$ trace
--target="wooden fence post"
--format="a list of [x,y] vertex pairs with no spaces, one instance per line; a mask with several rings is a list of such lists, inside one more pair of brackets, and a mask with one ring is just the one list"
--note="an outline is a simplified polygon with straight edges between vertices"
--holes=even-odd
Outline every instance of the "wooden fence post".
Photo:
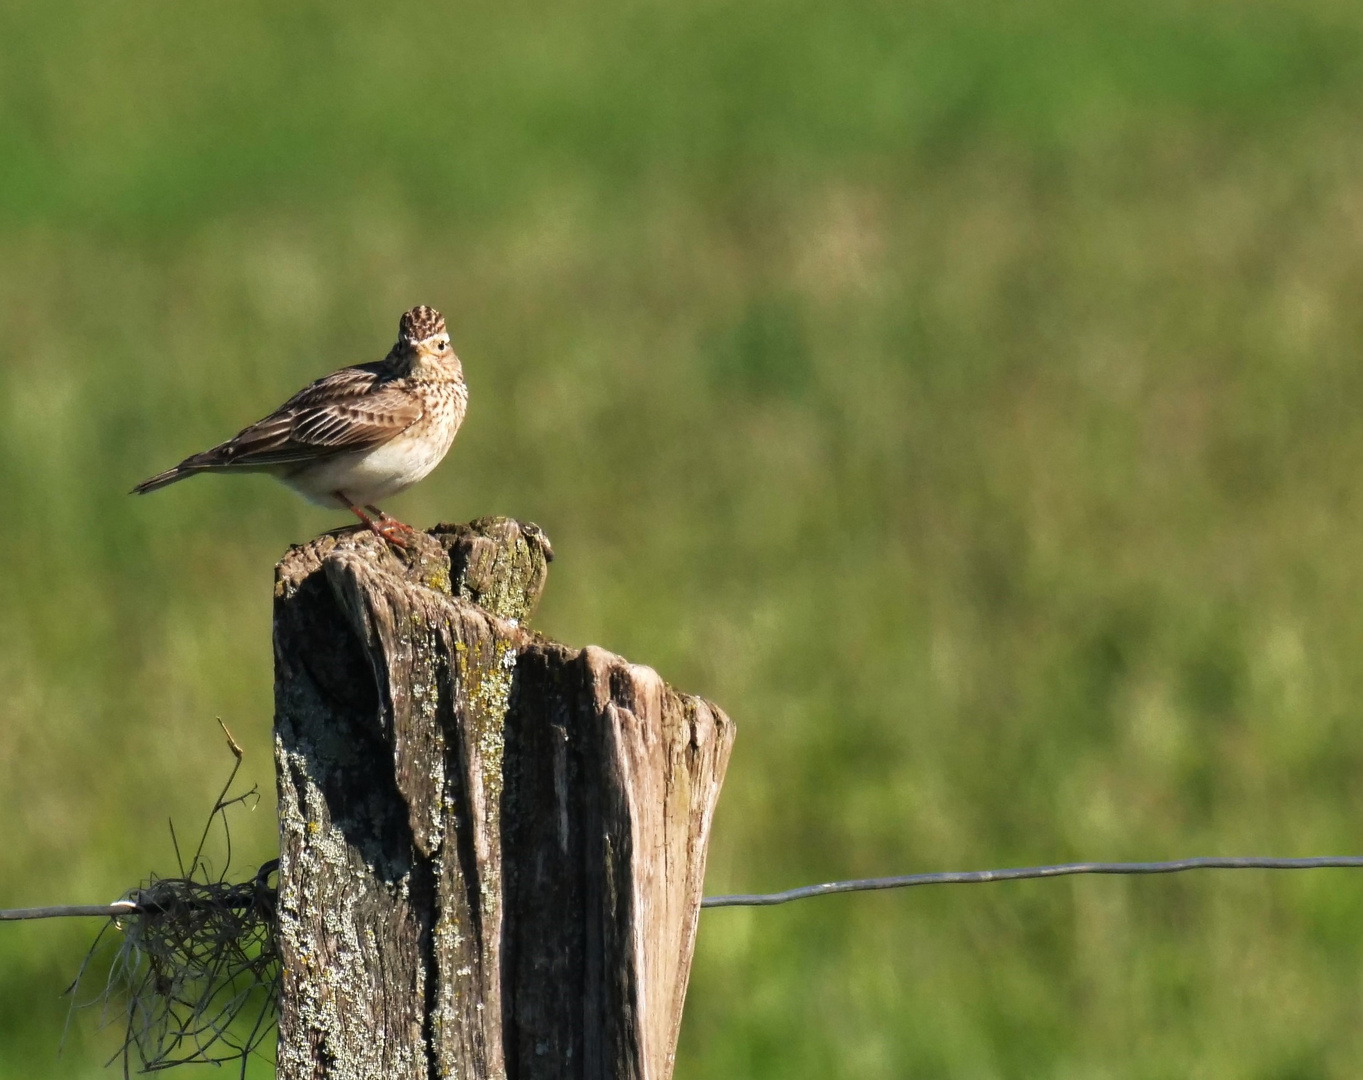
[[611,1080],[669,1079],[694,944],[709,828],[735,731],[718,707],[670,689],[655,673],[595,648],[575,651],[524,628],[545,583],[550,547],[536,526],[486,518],[467,526],[438,526],[400,556],[366,533],[327,536],[290,550],[278,567],[275,598],[276,749],[280,826],[278,936],[283,964],[277,1075],[284,1080],[428,1080],[432,1077]]

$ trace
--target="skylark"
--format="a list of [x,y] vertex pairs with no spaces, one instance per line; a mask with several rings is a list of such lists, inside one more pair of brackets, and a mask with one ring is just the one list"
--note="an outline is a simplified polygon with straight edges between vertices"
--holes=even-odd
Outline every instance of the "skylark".
[[426,477],[446,454],[465,415],[468,394],[459,359],[453,352],[443,316],[431,307],[416,306],[401,316],[397,342],[383,361],[341,369],[305,387],[267,417],[247,427],[232,438],[140,483],[132,491],[144,494],[200,472],[263,472],[274,476],[317,505],[349,509],[374,533],[397,546],[406,547],[399,533],[415,531],[373,505]]

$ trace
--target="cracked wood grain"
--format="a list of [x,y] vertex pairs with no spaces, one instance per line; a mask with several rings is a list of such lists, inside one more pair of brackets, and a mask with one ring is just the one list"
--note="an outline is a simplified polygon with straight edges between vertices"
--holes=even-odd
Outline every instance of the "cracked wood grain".
[[632,1078],[670,1078],[695,937],[709,829],[733,738],[733,725],[718,707],[669,688],[655,673],[594,647],[576,651],[525,629],[545,582],[551,549],[538,528],[505,519],[483,519],[467,525],[436,527],[400,556],[367,535],[328,536],[290,551],[277,569],[275,624],[277,762],[281,840],[279,937],[284,963],[278,1073],[281,1078]]

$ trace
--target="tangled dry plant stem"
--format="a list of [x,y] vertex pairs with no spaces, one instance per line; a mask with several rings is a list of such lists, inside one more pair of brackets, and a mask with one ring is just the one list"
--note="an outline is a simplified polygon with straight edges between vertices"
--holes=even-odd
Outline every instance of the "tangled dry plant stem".
[[[259,799],[258,789],[231,794],[242,762],[242,751],[223,726],[236,761],[186,867],[172,826],[179,876],[151,879],[145,886],[130,890],[125,899],[102,910],[94,906],[78,913],[105,914],[109,920],[97,936],[69,990],[72,1011],[97,1005],[104,1023],[121,1014],[125,1037],[110,1063],[122,1059],[124,1076],[131,1076],[134,1060],[143,1073],[189,1063],[238,1064],[244,1079],[249,1057],[260,1050],[275,1022],[280,968],[274,934],[276,893],[270,882],[278,860],[265,862],[250,881],[229,881],[232,851],[228,811]],[[87,1000],[80,999],[81,983],[115,938],[103,986]],[[223,829],[225,855],[220,873],[212,874],[204,854],[215,823]]]

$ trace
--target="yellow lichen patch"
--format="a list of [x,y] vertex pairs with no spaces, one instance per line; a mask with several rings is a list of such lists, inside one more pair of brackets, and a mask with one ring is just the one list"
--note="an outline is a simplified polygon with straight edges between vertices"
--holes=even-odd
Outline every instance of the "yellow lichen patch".
[[489,807],[494,807],[501,792],[504,743],[504,727],[513,674],[518,655],[517,646],[506,638],[496,638],[492,645],[491,654],[485,659],[475,655],[462,643],[456,643],[459,676],[464,686],[468,717],[484,794]]

